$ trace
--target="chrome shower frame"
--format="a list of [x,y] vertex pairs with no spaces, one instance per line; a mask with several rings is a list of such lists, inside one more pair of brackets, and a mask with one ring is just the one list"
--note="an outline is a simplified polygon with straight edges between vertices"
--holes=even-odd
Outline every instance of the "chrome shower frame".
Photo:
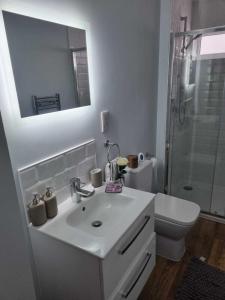
[[192,37],[191,44],[196,38],[193,37],[199,36],[203,36],[206,34],[224,32],[225,30],[225,26],[219,26],[217,27],[207,28],[203,29],[181,32],[171,33],[170,38],[170,55],[169,53],[170,59],[169,68],[168,83],[167,106],[167,126],[166,130],[165,153],[165,157],[164,180],[164,192],[170,194],[171,190],[172,167],[172,163],[173,143],[172,144],[173,134],[174,123],[173,114],[174,114],[176,97],[175,97],[172,89],[173,85],[173,79],[175,52],[175,37]]

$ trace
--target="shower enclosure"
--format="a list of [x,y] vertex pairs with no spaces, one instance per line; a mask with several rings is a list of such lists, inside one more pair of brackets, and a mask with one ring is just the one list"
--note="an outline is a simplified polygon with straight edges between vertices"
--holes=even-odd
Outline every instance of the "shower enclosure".
[[173,34],[171,38],[170,88],[168,106],[167,147],[167,158],[168,162],[166,186],[165,189],[170,194],[188,200],[192,201],[200,205],[202,211],[214,215],[225,217],[225,86],[225,27],[216,28]]

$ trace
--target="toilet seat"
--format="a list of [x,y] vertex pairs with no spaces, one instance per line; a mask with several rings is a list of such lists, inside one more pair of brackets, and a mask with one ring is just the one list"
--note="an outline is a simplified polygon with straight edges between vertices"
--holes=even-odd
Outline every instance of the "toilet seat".
[[168,221],[172,223],[184,226],[189,226],[193,225],[196,221],[199,215],[200,211],[200,207],[196,204],[195,203],[178,198],[171,196],[159,193],[158,193],[155,198],[155,217],[159,219]]

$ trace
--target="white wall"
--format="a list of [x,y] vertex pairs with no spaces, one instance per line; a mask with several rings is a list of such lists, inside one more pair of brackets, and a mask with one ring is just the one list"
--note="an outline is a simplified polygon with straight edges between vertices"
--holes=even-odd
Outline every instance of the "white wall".
[[29,258],[29,251],[28,247],[27,232],[24,231],[23,221],[22,219],[15,186],[10,160],[1,117],[0,114],[0,139],[1,143],[0,150],[0,178],[1,176],[0,185],[0,236],[1,240],[0,253],[0,299],[4,300],[35,299],[35,295]]
[[[2,17],[0,19],[0,63],[3,74],[0,83],[0,93],[2,113],[8,141],[13,168],[16,175],[17,169],[94,137],[97,141],[97,153],[99,165],[105,164],[105,151],[103,147],[103,138],[100,133],[99,115],[101,110],[109,109],[110,113],[110,129],[108,135],[112,140],[120,143],[123,154],[143,152],[155,153],[156,117],[156,107],[158,48],[159,0],[117,0],[113,1],[95,0],[68,0],[64,1],[58,0],[1,0],[2,9],[72,26],[87,29],[87,41],[89,56],[90,85],[92,101],[92,106],[63,111],[58,113],[21,119],[16,95],[16,91],[11,67]],[[18,180],[16,176],[16,182],[18,187]]]
[[180,18],[183,17],[187,17],[187,31],[191,30],[192,14],[192,0],[171,0],[171,12],[172,16],[171,21],[171,29],[173,32],[177,32],[184,31],[184,21],[181,21]]

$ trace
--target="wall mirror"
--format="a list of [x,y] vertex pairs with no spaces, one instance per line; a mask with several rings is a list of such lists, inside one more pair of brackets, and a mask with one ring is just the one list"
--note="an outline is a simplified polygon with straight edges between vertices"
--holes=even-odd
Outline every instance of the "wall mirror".
[[83,106],[90,105],[90,97],[87,54],[86,35],[85,30],[70,27],[25,16],[9,12],[3,11],[3,15],[6,31],[16,87],[20,110],[21,117],[26,117],[79,107]]

